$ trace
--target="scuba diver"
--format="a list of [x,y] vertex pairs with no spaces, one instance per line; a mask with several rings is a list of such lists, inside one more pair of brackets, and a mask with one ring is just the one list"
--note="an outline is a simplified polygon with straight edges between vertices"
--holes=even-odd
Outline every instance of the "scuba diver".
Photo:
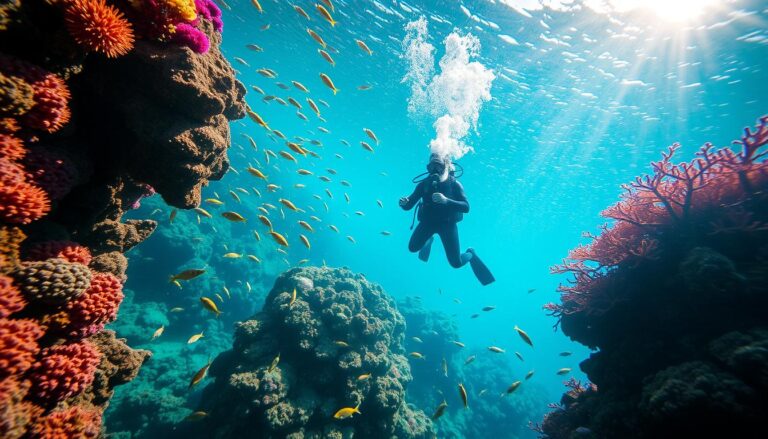
[[[453,165],[449,159],[433,153],[427,166],[427,172],[416,177],[412,181],[418,184],[410,196],[400,198],[399,204],[405,211],[417,207],[413,218],[419,221],[409,241],[409,251],[419,253],[418,258],[426,262],[429,257],[435,233],[440,236],[448,261],[452,267],[457,268],[469,263],[478,280],[484,285],[492,283],[495,279],[489,270],[483,263],[472,248],[468,248],[464,253],[460,253],[460,247],[457,223],[463,219],[463,215],[469,212],[469,205],[462,186],[457,179]],[[418,179],[426,175],[422,180]]]

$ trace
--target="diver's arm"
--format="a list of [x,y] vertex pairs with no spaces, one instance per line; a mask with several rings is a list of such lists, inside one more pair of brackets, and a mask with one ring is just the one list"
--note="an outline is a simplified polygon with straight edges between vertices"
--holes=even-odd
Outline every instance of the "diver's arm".
[[469,213],[469,204],[465,195],[463,187],[459,181],[454,181],[454,193],[455,199],[447,198],[446,204],[456,210],[462,213]]
[[406,199],[405,204],[401,204],[401,206],[405,211],[412,209],[416,205],[420,198],[420,194],[423,193],[422,184],[424,183],[418,183],[413,192],[410,196],[404,198]]

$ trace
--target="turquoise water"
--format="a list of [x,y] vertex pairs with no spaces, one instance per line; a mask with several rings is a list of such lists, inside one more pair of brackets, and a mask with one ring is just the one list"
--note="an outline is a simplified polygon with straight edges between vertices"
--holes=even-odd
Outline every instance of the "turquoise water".
[[[534,368],[537,374],[528,382],[544,404],[526,419],[507,419],[511,427],[539,421],[547,402],[558,402],[565,378],[554,373],[562,367],[573,368],[572,377],[584,379],[577,366],[590,352],[552,329],[556,322],[541,309],[543,304],[557,300],[556,286],[566,279],[548,273],[572,248],[585,241],[582,231],[598,231],[601,210],[616,202],[622,184],[645,172],[667,146],[678,141],[687,160],[704,141],[724,147],[766,110],[768,37],[764,1],[733,1],[693,6],[697,13],[686,21],[669,19],[663,9],[604,10],[577,2],[495,1],[459,2],[334,1],[337,25],[333,28],[321,19],[311,2],[297,2],[312,18],[308,22],[286,2],[262,0],[263,15],[247,1],[227,1],[232,10],[224,10],[225,31],[222,49],[249,90],[247,100],[251,108],[290,139],[300,135],[320,158],[299,157],[297,164],[279,157],[265,158],[265,150],[288,150],[281,141],[248,118],[232,123],[231,173],[203,190],[204,198],[221,198],[226,206],[201,205],[215,217],[198,219],[194,212],[179,212],[172,225],[167,218],[172,210],[158,199],[147,200],[134,216],[161,219],[160,231],[132,253],[127,289],[132,291],[114,328],[135,345],[157,353],[136,381],[119,389],[106,425],[144,437],[153,436],[152,429],[136,419],[126,423],[123,400],[139,390],[168,399],[179,410],[166,421],[177,422],[193,409],[200,392],[179,397],[163,379],[164,373],[178,373],[184,382],[210,356],[229,348],[233,324],[258,311],[277,274],[307,258],[310,265],[346,266],[380,285],[397,300],[418,296],[424,309],[442,312],[456,323],[460,340],[482,357],[482,367],[508,371],[518,379]],[[412,193],[411,178],[423,172],[435,134],[433,123],[448,111],[435,102],[451,90],[477,90],[477,72],[492,72],[488,100],[456,98],[455,107],[479,112],[477,122],[462,140],[474,150],[457,160],[465,170],[460,179],[472,208],[459,225],[462,249],[472,246],[496,275],[497,282],[482,288],[468,267],[452,269],[437,242],[426,265],[407,250],[412,214],[397,207],[398,198]],[[446,75],[432,87],[438,99],[414,100],[411,83],[402,79],[415,69],[407,55],[406,26],[424,16],[427,30],[416,41],[434,46],[433,73]],[[271,213],[275,229],[289,238],[287,255],[281,254],[257,218],[262,202],[280,206],[278,198],[286,198],[307,212]],[[446,53],[444,42],[452,33],[477,40],[469,65],[460,61],[443,70],[437,63]],[[215,273],[201,285],[190,283],[181,289],[167,282],[168,276],[185,268],[202,266]],[[223,294],[221,318],[215,319],[196,305],[200,292]],[[308,121],[298,119],[295,107],[264,99],[250,87],[258,86],[268,95],[299,100]],[[332,47],[333,67],[317,53],[319,46],[305,31],[310,26]],[[247,174],[245,167],[256,164],[279,189],[269,193],[264,181]],[[217,213],[233,209],[248,220],[244,223],[228,222]],[[533,338],[534,348],[525,345],[512,328],[517,324]],[[335,96],[319,79],[319,72],[329,74],[339,91]],[[223,257],[227,252],[257,255],[261,262]],[[307,107],[306,96],[318,101],[324,122]],[[210,335],[191,346],[185,341],[200,330]],[[256,73],[266,67],[279,73],[274,80]],[[161,324],[166,332],[155,342],[148,339]],[[296,221],[311,222],[315,233],[304,232]],[[409,338],[407,352],[427,349]],[[381,144],[376,145],[362,130],[373,129]],[[362,39],[374,53],[367,55],[354,41]],[[308,235],[312,249],[302,247],[298,234]],[[505,348],[506,354],[489,353],[486,346]],[[299,91],[290,81],[304,83],[310,93]],[[363,150],[360,141],[370,142],[376,152]],[[246,44],[258,44],[264,52],[249,50]],[[242,200],[238,204],[228,192],[233,190]],[[313,172],[308,176],[296,174],[300,168]],[[494,394],[511,384],[501,381]],[[418,407],[431,414],[434,406]]]

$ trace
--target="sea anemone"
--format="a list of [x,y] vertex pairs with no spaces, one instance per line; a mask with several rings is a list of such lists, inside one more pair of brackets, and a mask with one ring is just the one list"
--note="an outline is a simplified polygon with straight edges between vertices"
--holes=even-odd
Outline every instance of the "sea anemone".
[[92,257],[89,249],[75,242],[69,241],[47,241],[35,243],[29,246],[24,253],[24,259],[28,261],[39,261],[54,258],[59,258],[67,260],[68,262],[86,265],[90,264]]
[[26,304],[26,302],[18,288],[13,283],[13,279],[4,275],[0,275],[0,318],[4,318],[23,309]]
[[45,417],[36,419],[34,424],[30,429],[31,437],[42,439],[67,439],[71,438],[84,439],[93,439],[99,437],[102,419],[100,411],[94,410],[88,410],[78,406],[73,406],[66,409],[53,411]]
[[32,87],[33,92],[34,105],[19,118],[23,125],[29,128],[44,131],[50,133],[57,131],[69,121],[71,115],[68,105],[71,95],[65,82],[58,76],[30,63],[4,55],[0,55],[0,71],[8,75],[19,77]]
[[57,200],[62,198],[69,192],[76,182],[78,172],[75,166],[67,155],[57,151],[38,147],[29,149],[22,162],[27,173],[31,178],[31,182],[45,191],[52,200]]
[[6,319],[2,318],[0,322],[0,382],[9,376],[21,374],[25,372],[33,365],[35,357],[39,350],[37,340],[44,335],[44,331],[36,321],[28,319]]
[[117,8],[106,4],[105,0],[72,0],[68,5],[65,13],[66,27],[76,42],[87,50],[102,53],[108,57],[112,58],[124,55],[130,51],[133,47],[134,38],[132,26]]
[[206,53],[210,47],[210,43],[206,34],[193,25],[185,23],[176,24],[176,30],[173,36],[173,41],[181,45],[188,47],[196,53],[201,54]]
[[123,299],[122,284],[116,276],[106,273],[95,273],[92,278],[90,287],[76,299],[67,303],[67,309],[71,323],[72,335],[80,337],[88,336],[103,329],[104,325],[116,319],[119,306]]
[[95,345],[87,341],[82,341],[63,345],[58,345],[43,349],[40,353],[40,359],[33,365],[30,377],[32,384],[31,394],[36,398],[46,403],[57,402],[80,393],[91,384],[100,361],[101,355]]
[[27,299],[27,300],[49,304],[62,304],[74,299],[82,294],[90,286],[91,278],[91,272],[86,266],[76,263],[71,263],[63,259],[49,259],[45,261],[23,262],[21,268],[12,274],[18,286]]

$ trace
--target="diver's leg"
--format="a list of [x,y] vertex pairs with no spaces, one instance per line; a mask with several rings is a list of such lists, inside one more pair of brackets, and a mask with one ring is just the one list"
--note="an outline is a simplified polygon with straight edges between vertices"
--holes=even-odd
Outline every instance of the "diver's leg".
[[[428,259],[432,241],[432,237],[434,234],[434,230],[423,223],[419,222],[412,235],[409,242],[409,251],[414,252],[419,252],[419,258],[425,261]],[[422,254],[425,254],[426,258],[422,258]]]
[[455,268],[459,268],[466,264],[473,256],[471,252],[460,253],[459,237],[458,232],[458,228],[456,223],[444,223],[438,229],[438,233],[442,241],[447,258],[451,266]]

